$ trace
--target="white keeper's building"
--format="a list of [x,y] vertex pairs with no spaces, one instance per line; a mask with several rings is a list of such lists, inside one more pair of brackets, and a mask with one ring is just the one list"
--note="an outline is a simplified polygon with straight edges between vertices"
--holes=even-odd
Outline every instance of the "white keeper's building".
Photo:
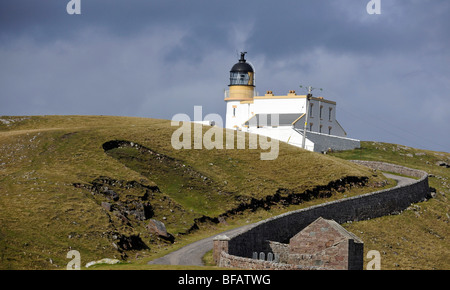
[[[306,95],[297,95],[295,91],[291,91],[286,95],[274,95],[270,90],[263,96],[257,96],[255,92],[254,77],[254,69],[245,59],[245,52],[243,52],[239,61],[232,68],[230,72],[230,79],[229,90],[225,92],[226,112],[226,128],[267,136],[298,147],[303,147],[308,150],[318,152],[325,152],[331,150],[348,150],[360,147],[360,140],[347,138],[347,134],[336,118],[336,102],[319,97],[314,97],[310,94]],[[302,137],[306,128],[306,138]]]

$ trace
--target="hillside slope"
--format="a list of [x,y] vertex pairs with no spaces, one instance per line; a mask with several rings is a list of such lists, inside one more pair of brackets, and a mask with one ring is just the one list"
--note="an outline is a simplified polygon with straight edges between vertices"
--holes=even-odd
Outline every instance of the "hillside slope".
[[[177,129],[166,120],[104,116],[35,116],[31,117],[0,117],[0,269],[45,269],[64,268],[68,261],[66,253],[73,248],[81,253],[82,264],[107,257],[126,260],[166,251],[168,246],[179,243],[203,227],[225,224],[230,217],[246,220],[246,213],[261,209],[268,210],[275,206],[283,206],[312,199],[328,198],[338,193],[354,194],[373,190],[386,185],[386,180],[366,168],[335,157],[309,152],[280,143],[280,151],[277,159],[269,161],[260,160],[261,149],[206,150],[174,150],[171,144],[172,133]],[[202,127],[205,133],[210,127]]]
[[[425,171],[429,174],[429,185],[434,191],[434,198],[412,205],[406,210],[398,214],[344,225],[345,228],[359,236],[364,242],[365,254],[371,250],[378,250],[381,255],[381,269],[415,269],[423,270],[442,269],[446,270],[450,269],[450,205],[449,201],[450,193],[450,153],[425,150],[394,144],[375,142],[361,142],[361,149],[333,153],[333,155],[344,159],[355,159],[387,162]],[[366,257],[365,265],[372,259]]]

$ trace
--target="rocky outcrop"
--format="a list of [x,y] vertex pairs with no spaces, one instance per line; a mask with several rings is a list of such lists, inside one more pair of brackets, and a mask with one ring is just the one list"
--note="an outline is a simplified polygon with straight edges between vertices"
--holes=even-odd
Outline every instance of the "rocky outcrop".
[[[115,180],[108,177],[100,177],[91,182],[91,184],[73,184],[77,187],[88,189],[94,197],[99,200],[98,202],[105,211],[113,213],[121,218],[125,222],[129,221],[129,217],[131,216],[140,221],[144,221],[152,217],[154,213],[152,206],[148,200],[150,192],[160,191],[157,187],[147,186],[134,181],[132,182],[128,182]],[[125,190],[136,188],[138,188],[140,193],[133,195],[124,193],[126,194],[119,195],[116,189],[111,188],[113,187]]]
[[[130,181],[116,180],[108,177],[102,176],[87,184],[77,183],[73,185],[78,188],[82,188],[89,192],[91,196],[108,217],[113,230],[108,234],[113,246],[121,253],[123,258],[127,256],[126,252],[132,250],[140,250],[150,248],[147,244],[141,237],[141,233],[145,227],[148,220],[154,216],[154,210],[151,201],[152,194],[159,192],[159,188],[155,186],[150,186],[134,181]],[[156,220],[152,220],[158,230],[156,234],[161,236],[165,241],[173,242],[174,238],[171,234],[167,233],[164,224],[158,224]]]

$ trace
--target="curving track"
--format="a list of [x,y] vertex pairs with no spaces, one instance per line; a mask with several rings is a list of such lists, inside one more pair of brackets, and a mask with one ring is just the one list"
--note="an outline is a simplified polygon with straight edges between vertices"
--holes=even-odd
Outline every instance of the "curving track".
[[[203,239],[190,244],[181,248],[162,257],[149,262],[148,264],[180,265],[190,265],[201,266],[203,265],[202,258],[206,253],[212,249],[213,243],[213,238],[218,235],[214,235],[214,236]],[[396,187],[407,185],[416,182],[416,180],[406,177],[394,175],[393,174],[383,173],[387,178],[393,179],[397,181]],[[252,224],[244,226],[223,232],[222,234],[226,234],[231,236],[242,231],[244,231],[248,228],[252,226]]]

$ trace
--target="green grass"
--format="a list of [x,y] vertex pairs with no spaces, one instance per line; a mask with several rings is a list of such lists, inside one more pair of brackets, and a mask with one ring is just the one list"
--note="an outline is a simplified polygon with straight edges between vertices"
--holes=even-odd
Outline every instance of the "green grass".
[[[80,251],[83,266],[90,261],[106,258],[123,258],[124,263],[117,265],[100,265],[95,267],[128,268],[167,268],[167,266],[147,266],[146,262],[203,237],[209,236],[230,228],[256,221],[297,208],[375,190],[371,185],[384,179],[380,176],[375,176],[371,170],[336,157],[309,152],[280,143],[279,158],[271,161],[260,161],[261,150],[174,150],[171,145],[171,134],[178,128],[170,126],[170,120],[105,116],[33,116],[29,117],[2,117],[8,124],[0,121],[0,269],[64,269],[69,260],[65,257],[69,250],[74,249]],[[146,222],[130,218],[131,226],[121,224],[120,218],[104,210],[100,205],[105,198],[73,184],[90,185],[102,175],[112,180],[139,183],[141,187],[127,188],[116,184],[109,187],[120,194],[120,203],[136,201],[145,194],[145,188],[159,188],[150,192],[149,199],[153,209],[153,218],[164,222],[169,233],[175,235],[175,243],[171,244],[147,232],[145,228]],[[281,188],[291,193],[301,194],[305,191],[348,176],[369,177],[368,186],[349,188],[343,193],[334,192],[331,197],[324,199],[319,198],[297,205],[275,205],[268,209],[248,209],[227,217],[226,224],[198,223],[199,229],[189,234],[182,234],[192,227],[196,219],[206,215],[213,218],[226,211],[251,201],[273,195]],[[147,154],[127,147],[104,152],[102,145],[110,140],[128,140],[139,144],[161,155],[169,157],[171,161],[160,162]],[[140,237],[149,249],[119,252],[115,246],[114,233]],[[181,171],[175,164],[181,164],[192,171]]]
[[426,171],[430,174],[429,183],[436,191],[435,198],[411,206],[400,214],[343,225],[347,229],[363,239],[366,254],[369,250],[378,250],[381,254],[381,269],[450,269],[450,243],[448,239],[450,235],[449,217],[450,207],[448,200],[450,192],[450,168],[437,165],[438,160],[450,163],[450,153],[422,150],[394,144],[374,142],[362,142],[361,149],[334,153],[332,155],[346,159],[374,160],[397,164]]

